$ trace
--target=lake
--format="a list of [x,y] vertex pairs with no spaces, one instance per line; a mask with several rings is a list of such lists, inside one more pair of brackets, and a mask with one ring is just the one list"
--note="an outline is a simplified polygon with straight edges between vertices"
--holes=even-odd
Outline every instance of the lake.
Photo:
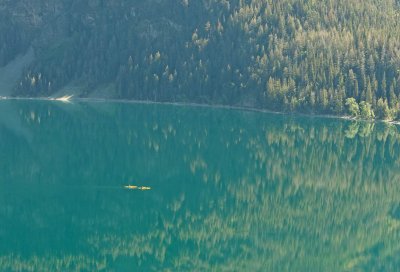
[[[392,271],[400,268],[400,134],[397,126],[325,118],[294,116],[216,108],[107,102],[81,102],[67,103],[42,101],[2,100],[0,107],[0,270],[5,271],[366,271]],[[144,186],[151,190],[128,190],[125,185]]]

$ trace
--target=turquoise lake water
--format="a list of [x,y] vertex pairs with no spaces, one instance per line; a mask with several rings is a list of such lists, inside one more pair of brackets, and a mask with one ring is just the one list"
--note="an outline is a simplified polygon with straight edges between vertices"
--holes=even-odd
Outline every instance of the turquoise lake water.
[[[126,103],[80,102],[69,103],[38,101],[4,101],[0,105],[0,271],[395,271],[400,269],[400,127],[382,124],[200,107]],[[146,186],[151,190],[127,190],[125,185]]]

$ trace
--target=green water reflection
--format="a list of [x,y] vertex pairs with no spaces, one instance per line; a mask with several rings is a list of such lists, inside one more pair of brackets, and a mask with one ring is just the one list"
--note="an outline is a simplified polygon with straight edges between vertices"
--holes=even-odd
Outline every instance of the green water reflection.
[[[0,269],[14,271],[219,271],[358,271],[373,270],[390,271],[400,267],[400,139],[399,128],[389,125],[238,111],[234,110],[120,103],[81,103],[67,104],[38,101],[0,101]],[[122,188],[128,184],[151,186],[151,191],[133,191]]]

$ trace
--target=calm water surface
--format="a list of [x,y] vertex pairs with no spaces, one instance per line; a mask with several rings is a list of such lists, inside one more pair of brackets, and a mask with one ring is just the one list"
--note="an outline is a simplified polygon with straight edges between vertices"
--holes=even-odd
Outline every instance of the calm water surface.
[[[161,105],[110,103],[71,103],[32,101],[0,101],[0,271],[384,271],[400,270],[400,128],[381,124],[360,123],[330,119],[286,116],[233,110]],[[123,189],[127,184],[152,187],[147,191]]]

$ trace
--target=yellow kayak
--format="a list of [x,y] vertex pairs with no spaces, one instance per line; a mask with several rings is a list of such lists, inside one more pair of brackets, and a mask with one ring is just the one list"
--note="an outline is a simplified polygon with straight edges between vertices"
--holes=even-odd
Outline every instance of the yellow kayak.
[[151,190],[151,187],[141,186],[130,185],[127,185],[123,187],[130,190]]
[[126,185],[128,186],[123,186],[127,189],[132,189],[130,190],[138,189],[138,186],[130,185]]

